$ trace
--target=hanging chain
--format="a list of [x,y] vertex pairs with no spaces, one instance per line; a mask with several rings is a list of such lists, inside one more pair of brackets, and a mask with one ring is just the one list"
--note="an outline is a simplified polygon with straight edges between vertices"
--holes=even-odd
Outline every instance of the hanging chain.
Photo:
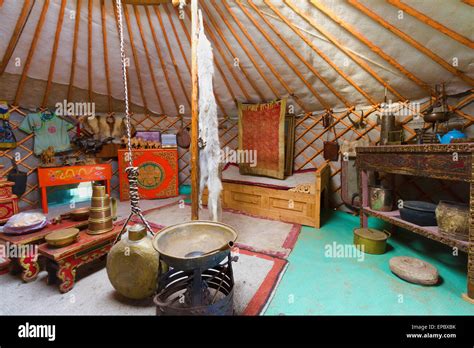
[[120,51],[122,67],[122,76],[124,87],[124,96],[126,120],[125,124],[127,136],[127,153],[128,159],[126,158],[128,165],[126,169],[129,185],[129,196],[131,207],[131,213],[123,226],[122,230],[115,240],[116,243],[120,238],[132,216],[135,215],[139,216],[149,232],[153,234],[151,227],[144,217],[139,204],[138,181],[138,167],[133,166],[133,158],[131,142],[131,121],[129,105],[129,95],[128,88],[127,71],[125,50],[123,30],[122,4],[122,0],[116,0],[116,4],[118,15],[118,21],[120,45]]
[[124,92],[126,120],[127,143],[128,157],[129,167],[133,167],[132,151],[131,140],[131,131],[129,105],[129,97],[128,86],[126,60],[123,32],[123,28],[122,5],[121,0],[116,0],[117,9],[118,15],[119,37],[120,41],[120,51],[122,67],[122,76],[124,87]]

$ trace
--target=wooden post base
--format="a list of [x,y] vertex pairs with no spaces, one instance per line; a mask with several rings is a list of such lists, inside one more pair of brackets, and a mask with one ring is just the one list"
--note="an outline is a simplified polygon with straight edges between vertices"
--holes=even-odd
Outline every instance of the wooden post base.
[[470,298],[467,293],[463,293],[462,296],[463,299],[467,302],[474,305],[474,298]]

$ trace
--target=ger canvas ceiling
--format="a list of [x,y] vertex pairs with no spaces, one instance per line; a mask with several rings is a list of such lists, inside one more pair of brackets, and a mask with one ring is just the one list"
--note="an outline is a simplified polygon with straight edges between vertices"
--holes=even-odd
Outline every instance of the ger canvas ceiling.
[[[472,89],[474,79],[473,20],[473,1],[441,0],[424,1],[370,0],[278,0],[232,1],[199,0],[199,5],[204,17],[206,33],[213,45],[216,71],[214,84],[220,115],[236,115],[236,102],[258,102],[287,97],[297,112],[382,103],[385,86],[390,100],[416,99],[429,96],[435,84],[446,83],[448,95]],[[106,103],[97,107],[103,111],[114,111],[114,99],[123,100],[117,19],[113,0],[0,0],[0,99],[25,107],[50,106],[62,100],[81,101],[105,96]],[[145,108],[146,112],[175,116],[182,111],[189,116],[191,87],[190,10],[181,12],[170,3],[150,6],[126,5],[124,29],[127,55],[130,59],[129,76],[132,102]]]

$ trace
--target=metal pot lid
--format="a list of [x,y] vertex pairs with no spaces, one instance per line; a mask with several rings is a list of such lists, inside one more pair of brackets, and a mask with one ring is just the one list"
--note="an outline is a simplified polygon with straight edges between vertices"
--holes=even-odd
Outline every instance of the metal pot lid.
[[379,230],[370,228],[357,228],[359,229],[354,229],[354,234],[355,234],[360,237],[376,241],[383,241],[388,239],[388,235],[385,233]]
[[420,211],[427,212],[435,212],[437,205],[433,203],[421,201],[404,201],[403,204],[403,208]]

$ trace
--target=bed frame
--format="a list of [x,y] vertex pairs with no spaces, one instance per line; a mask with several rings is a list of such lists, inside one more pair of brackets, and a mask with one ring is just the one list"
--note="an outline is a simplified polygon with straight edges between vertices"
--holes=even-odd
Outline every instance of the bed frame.
[[[222,196],[223,208],[231,209],[257,216],[288,222],[311,226],[319,229],[321,225],[321,204],[328,208],[329,185],[330,177],[330,167],[326,162],[322,167],[315,171],[315,194],[292,192],[287,190],[267,187],[254,183],[236,183],[223,180],[223,191]],[[203,204],[207,204],[207,190],[203,195]]]

